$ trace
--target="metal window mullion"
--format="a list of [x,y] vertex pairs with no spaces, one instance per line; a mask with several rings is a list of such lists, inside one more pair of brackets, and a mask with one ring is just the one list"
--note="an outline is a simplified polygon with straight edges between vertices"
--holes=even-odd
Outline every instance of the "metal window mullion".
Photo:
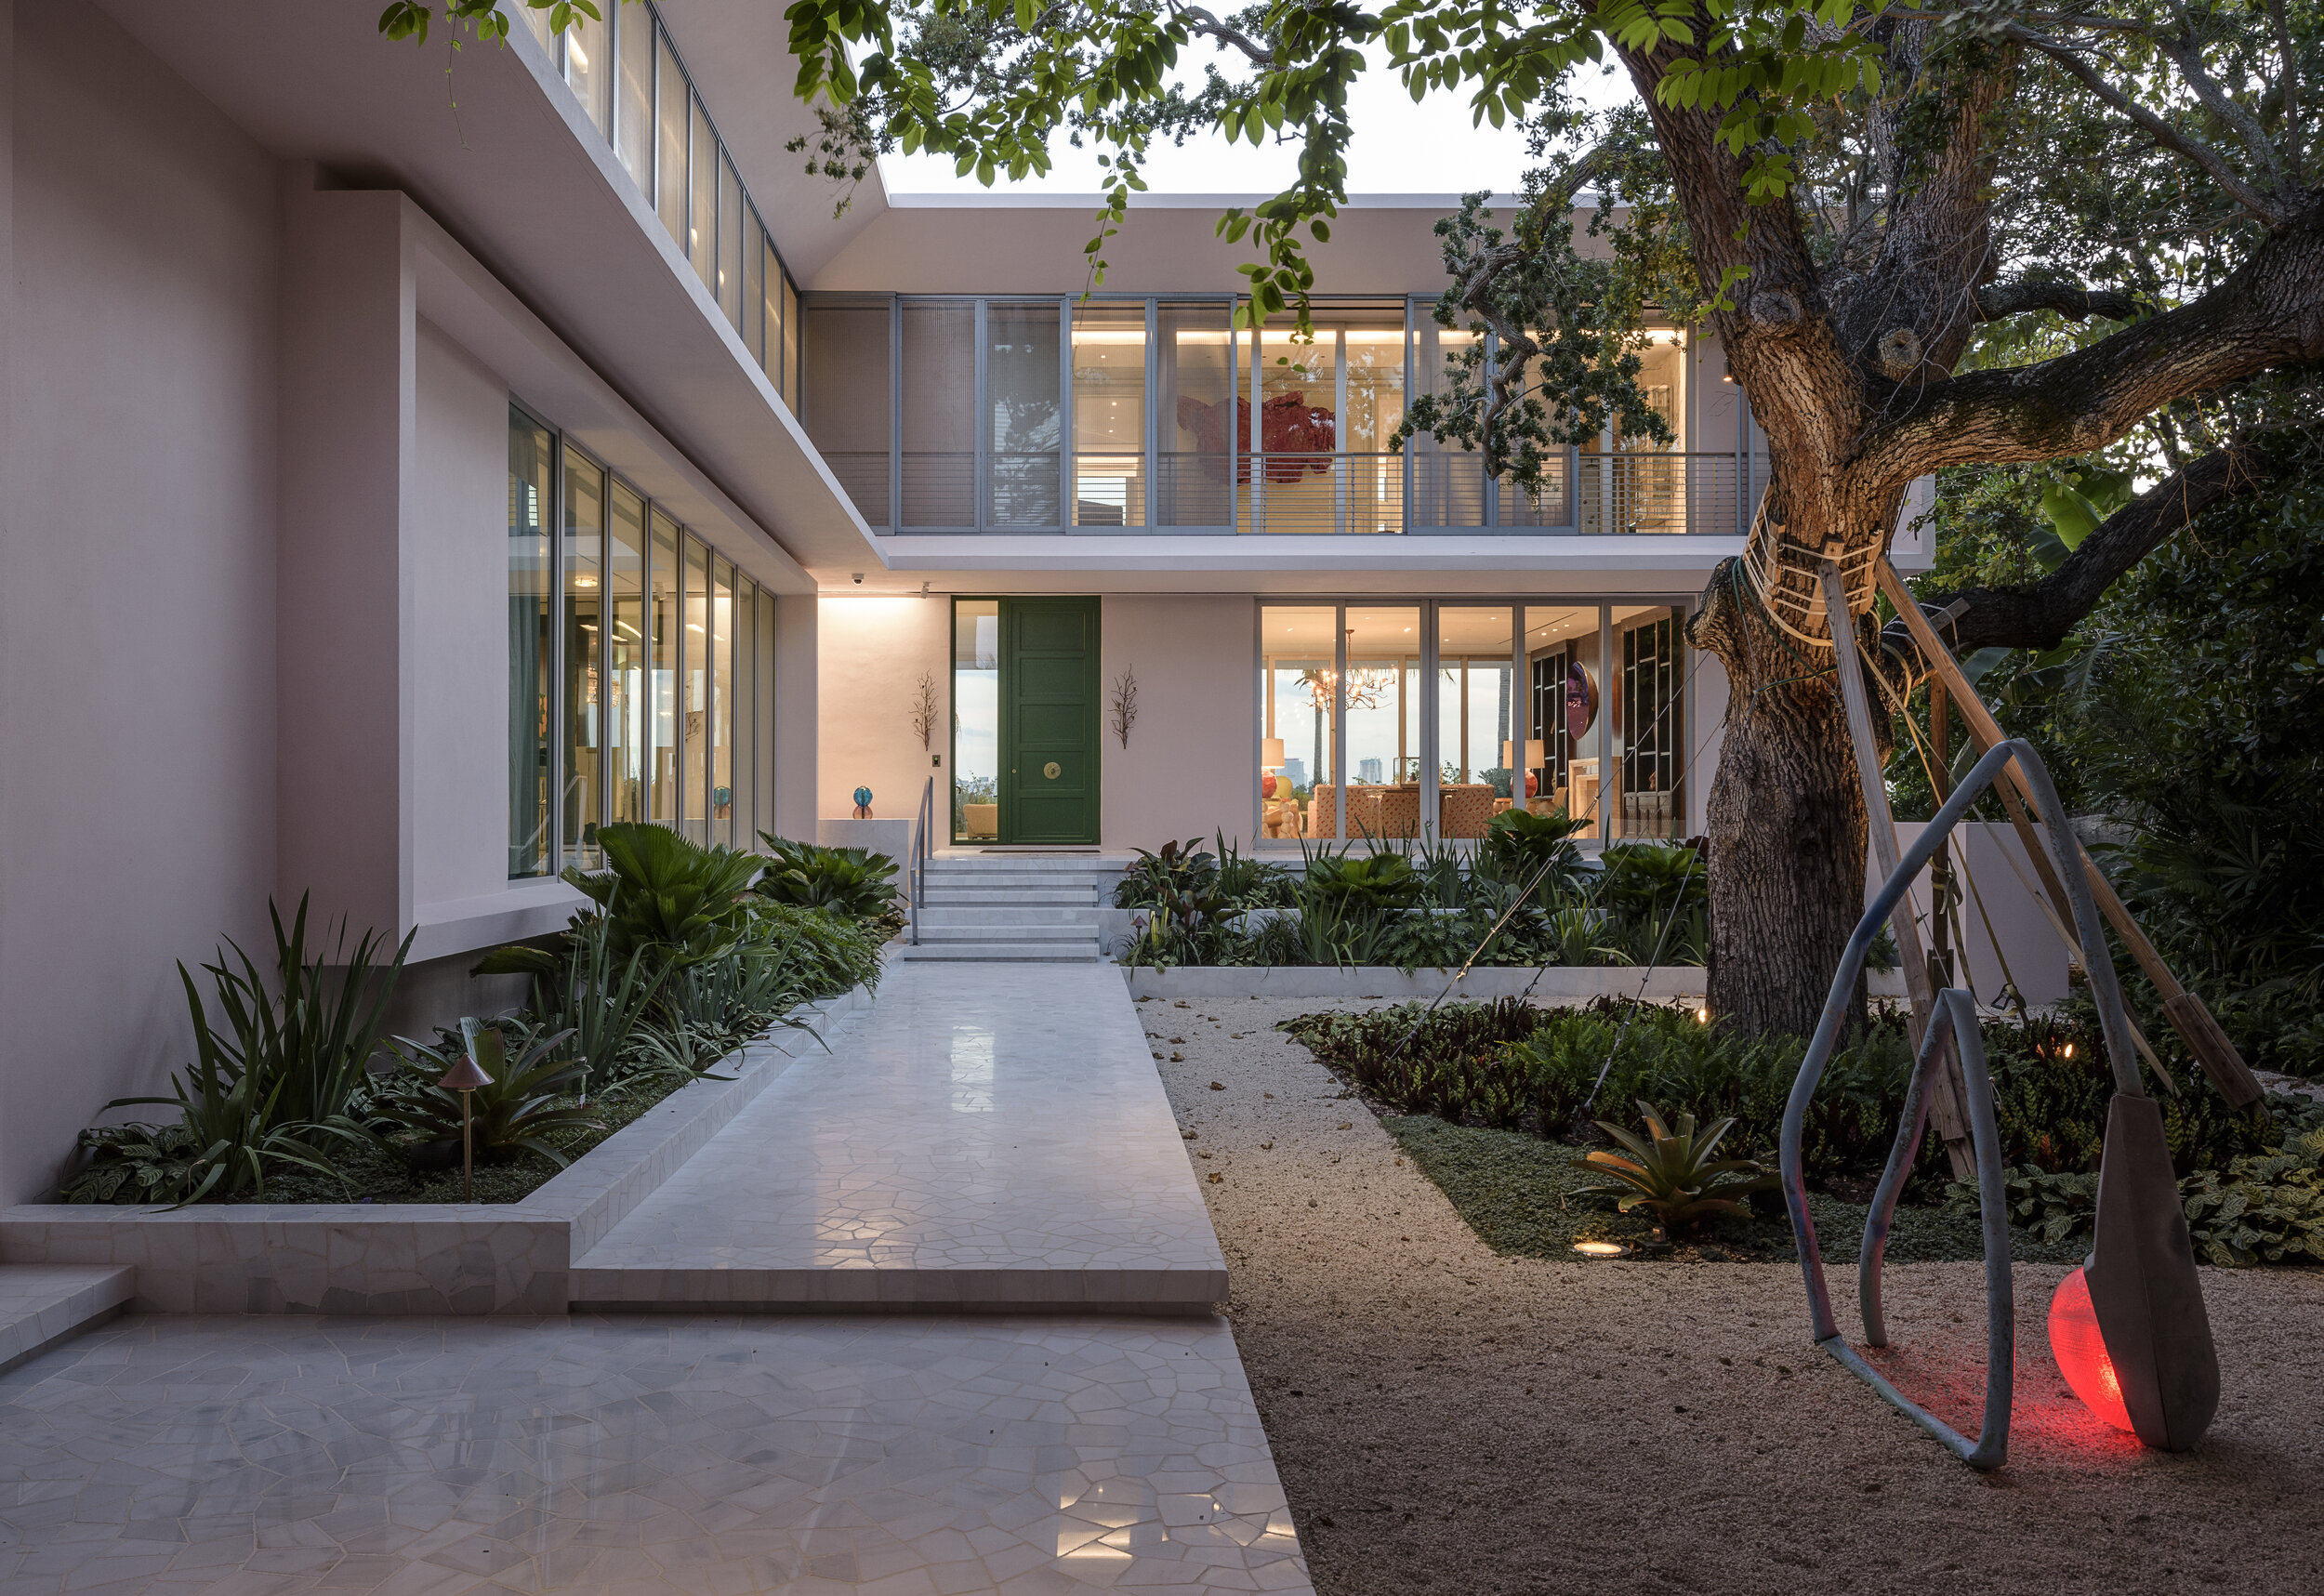
[[[1254,534],[1264,533],[1264,462],[1262,404],[1263,344],[1259,313],[1254,303],[1252,311],[1249,406],[1250,410],[1249,437],[1247,441],[1251,463],[1249,488],[1250,523]],[[1233,428],[1233,416],[1230,413],[1230,431]]]
[[1442,666],[1439,644],[1441,605],[1435,600],[1422,600],[1419,617],[1422,630],[1419,674],[1421,695],[1419,753],[1421,764],[1419,789],[1421,835],[1432,842],[1443,840],[1441,775],[1443,737],[1440,714],[1441,690],[1439,677]]
[[[1338,459],[1334,462],[1335,510],[1335,529],[1340,535],[1349,532],[1349,478],[1353,468],[1353,452],[1347,447],[1349,439],[1335,436],[1335,444]],[[1348,416],[1348,378],[1345,328],[1334,330],[1335,388],[1336,415],[1339,427],[1344,427]]]
[[676,649],[673,691],[673,825],[684,836],[688,798],[686,765],[689,753],[687,730],[688,713],[684,701],[689,694],[688,666],[690,654],[684,615],[689,595],[692,565],[687,545],[687,529],[681,524],[673,524],[673,546],[677,568],[675,632]]
[[972,325],[975,345],[973,364],[975,414],[972,444],[974,456],[972,464],[973,525],[979,534],[989,530],[990,452],[990,425],[987,361],[988,340],[987,301],[981,297],[975,299]]
[[[1402,516],[1398,531],[1409,534],[1413,527],[1414,501],[1413,475],[1417,439],[1407,435],[1400,447]],[[1414,302],[1408,296],[1405,302],[1404,377],[1404,404],[1406,414],[1415,393],[1417,329],[1414,313]]]
[[563,561],[566,480],[563,434],[551,431],[550,504],[546,507],[548,553],[547,607],[550,642],[547,690],[546,745],[548,770],[548,798],[544,833],[548,875],[556,876],[561,867],[562,755],[564,650]]
[[[1480,469],[1484,479],[1482,501],[1483,520],[1486,527],[1500,526],[1499,505],[1499,489],[1497,475],[1486,468],[1489,454],[1489,439],[1480,439]],[[1488,332],[1483,337],[1484,347],[1482,374],[1486,387],[1489,390],[1492,379],[1494,360],[1498,346],[1497,336]]]
[[1512,807],[1530,809],[1525,784],[1527,772],[1536,768],[1529,762],[1528,745],[1534,725],[1534,711],[1526,642],[1526,606],[1519,601],[1511,606],[1512,635],[1511,665],[1510,725],[1512,746]]
[[621,62],[623,35],[627,31],[622,22],[619,7],[615,6],[606,14],[608,38],[606,69],[609,89],[608,98],[609,111],[605,131],[609,145],[614,152],[616,165],[620,165],[620,134],[623,124],[623,103]]
[[1231,298],[1227,301],[1230,327],[1228,374],[1229,380],[1227,400],[1229,419],[1224,430],[1227,440],[1227,454],[1225,481],[1227,488],[1226,532],[1231,534],[1238,531],[1240,520],[1235,486],[1239,475],[1238,465],[1244,451],[1234,421],[1241,391],[1239,340],[1233,336],[1232,323],[1235,302]]
[[1347,758],[1347,682],[1349,664],[1345,604],[1334,605],[1335,624],[1334,708],[1332,729],[1335,816],[1333,836],[1343,842],[1347,839],[1346,818],[1349,812]]
[[1602,683],[1598,732],[1598,811],[1596,831],[1601,849],[1611,841],[1612,791],[1615,785],[1612,724],[1621,691],[1618,664],[1614,660],[1611,604],[1599,605],[1599,653]]
[[[1158,304],[1151,296],[1144,302],[1145,333],[1142,433],[1144,488],[1142,524],[1151,533],[1159,524],[1158,507],[1160,485],[1158,474],[1159,429],[1156,415],[1159,392],[1158,352]],[[1260,834],[1254,831],[1254,842]]]
[[902,508],[903,488],[902,450],[903,326],[901,296],[891,296],[889,302],[889,370],[891,393],[890,415],[890,491],[887,521],[891,532],[901,533],[905,527]]

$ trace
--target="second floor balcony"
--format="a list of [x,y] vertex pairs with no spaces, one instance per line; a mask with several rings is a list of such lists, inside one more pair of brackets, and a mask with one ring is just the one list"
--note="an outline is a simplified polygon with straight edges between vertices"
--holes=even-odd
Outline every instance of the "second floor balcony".
[[1675,437],[1666,444],[1608,432],[1586,444],[1553,452],[1534,489],[1486,473],[1482,455],[1422,437],[1398,440],[1407,394],[1441,390],[1472,336],[1436,326],[1424,298],[1318,305],[1309,336],[1287,325],[1237,329],[1232,297],[811,297],[805,310],[804,423],[870,527],[882,534],[1738,534],[1765,468],[1749,453],[1737,391],[1708,350],[1674,330],[1657,333],[1643,357],[1641,382]]

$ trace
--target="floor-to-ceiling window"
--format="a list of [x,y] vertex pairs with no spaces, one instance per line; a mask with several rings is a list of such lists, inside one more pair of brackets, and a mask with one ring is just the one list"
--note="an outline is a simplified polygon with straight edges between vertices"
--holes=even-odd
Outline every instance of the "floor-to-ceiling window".
[[1116,528],[1148,525],[1148,465],[1145,453],[1147,375],[1147,307],[1142,303],[1097,302],[1075,309],[1073,327],[1073,525]]
[[1581,822],[1580,840],[1684,837],[1689,829],[1685,692],[1692,663],[1682,641],[1685,610],[1674,605],[1490,603],[1454,599],[1408,605],[1262,603],[1258,610],[1260,737],[1257,804],[1260,839],[1277,843],[1316,838],[1481,838],[1499,811],[1521,804],[1537,813],[1567,812]]
[[512,405],[509,435],[508,631],[509,876],[520,878],[602,864],[598,828],[608,822],[647,820],[676,825],[696,839],[747,847],[757,829],[772,829],[775,612],[773,596],[578,447]]
[[508,637],[508,875],[513,878],[549,874],[550,708],[554,642],[550,601],[553,564],[548,532],[554,501],[555,443],[549,429],[512,405],[509,425],[509,495],[507,551]]
[[999,834],[999,601],[996,599],[958,599],[953,608],[952,759],[952,837],[959,842],[997,840]]
[[1054,299],[1026,303],[993,302],[984,305],[984,381],[987,485],[984,519],[995,528],[1055,528],[1061,525],[1062,331],[1060,307]]

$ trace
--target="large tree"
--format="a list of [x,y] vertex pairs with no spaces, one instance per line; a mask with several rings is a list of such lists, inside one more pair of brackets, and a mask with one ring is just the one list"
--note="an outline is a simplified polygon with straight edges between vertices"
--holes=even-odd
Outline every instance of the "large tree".
[[[1095,277],[1153,143],[1199,129],[1299,148],[1296,182],[1221,229],[1253,250],[1246,270],[1258,314],[1299,313],[1347,185],[1348,88],[1366,71],[1394,71],[1412,93],[1465,96],[1481,118],[1530,123],[1543,164],[1504,231],[1472,204],[1445,231],[1451,285],[1437,313],[1497,332],[1496,363],[1470,364],[1413,422],[1478,449],[1521,486],[1538,480],[1548,445],[1594,432],[1610,412],[1654,430],[1631,378],[1643,320],[1657,310],[1713,327],[1768,439],[1772,541],[1858,569],[1891,539],[1908,484],[1949,466],[2079,459],[2133,439],[2155,486],[2112,516],[2038,584],[1974,590],[1951,627],[1961,644],[2053,644],[2119,574],[2201,508],[2238,493],[2242,435],[2288,414],[2270,381],[2324,357],[2324,206],[2316,112],[2324,36],[2314,0],[2121,0],[2096,11],[2044,11],[2000,1],[1913,7],[1793,0],[1399,0],[1377,12],[1334,0],[1266,0],[1226,15],[1178,0],[794,0],[788,10],[799,93],[825,107],[820,162],[844,172],[878,148],[943,152],[988,181],[1046,171],[1056,137],[1100,144],[1115,178],[1090,248]],[[1728,670],[1732,709],[1710,804],[1715,1009],[1750,1031],[1806,1031],[1862,902],[1867,823],[1828,652],[1784,634],[1755,585],[1723,566],[1691,630]],[[1627,73],[1638,104],[1607,116],[1577,111],[1569,80],[1607,62]],[[1568,216],[1588,191],[1609,248],[1576,250]],[[1868,640],[1870,591],[1852,589]]]

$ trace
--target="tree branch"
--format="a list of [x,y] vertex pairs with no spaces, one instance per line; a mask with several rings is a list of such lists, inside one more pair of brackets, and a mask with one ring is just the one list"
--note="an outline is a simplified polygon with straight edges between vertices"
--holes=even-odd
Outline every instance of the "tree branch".
[[2135,295],[2120,290],[2090,290],[2066,281],[2021,281],[1992,284],[1973,290],[1975,310],[1980,322],[1990,322],[2031,310],[2050,310],[2077,321],[2093,316],[2117,321],[2130,321],[2139,314],[2145,304]]
[[1970,588],[1950,597],[1968,607],[1939,630],[1959,652],[1995,645],[2042,650],[2057,647],[2119,576],[2206,510],[2260,490],[2269,479],[2255,470],[2249,451],[2231,444],[2197,459],[2097,526],[2056,570],[2027,588]]
[[1274,52],[1252,40],[1248,34],[1221,20],[1211,12],[1200,7],[1172,4],[1172,13],[1188,25],[1189,31],[1197,36],[1208,38],[1237,50],[1257,68],[1270,69],[1276,63]]
[[2272,229],[2281,226],[2289,217],[2286,205],[2261,193],[2238,177],[2216,150],[2179,133],[2166,120],[2112,86],[2071,46],[2013,22],[2000,30],[2003,35],[2035,49],[2055,60],[2102,101],[2148,133],[2157,142],[2199,167],[2248,210]]

